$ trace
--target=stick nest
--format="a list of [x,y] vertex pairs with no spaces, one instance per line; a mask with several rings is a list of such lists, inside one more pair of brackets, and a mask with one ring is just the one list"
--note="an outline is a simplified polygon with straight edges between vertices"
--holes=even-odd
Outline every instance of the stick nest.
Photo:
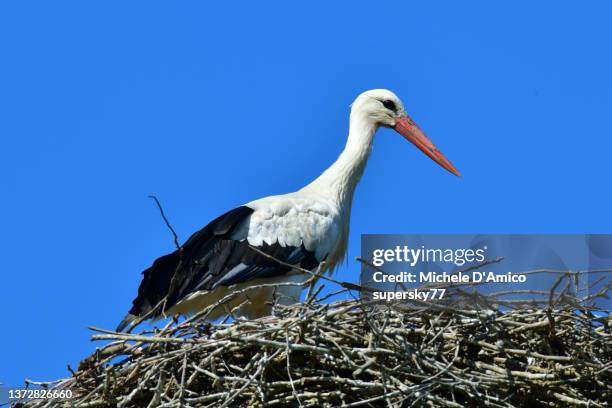
[[164,329],[133,334],[99,330],[93,339],[108,342],[83,361],[71,377],[51,384],[56,389],[73,390],[74,399],[38,401],[13,406],[42,407],[377,407],[426,406],[454,407],[473,406],[516,407],[609,406],[612,393],[610,316],[599,317],[574,307],[501,311],[465,311],[446,309],[399,309],[395,306],[354,299],[327,303],[315,301],[276,308],[276,315],[251,321],[241,320],[215,324],[200,320],[167,325]]

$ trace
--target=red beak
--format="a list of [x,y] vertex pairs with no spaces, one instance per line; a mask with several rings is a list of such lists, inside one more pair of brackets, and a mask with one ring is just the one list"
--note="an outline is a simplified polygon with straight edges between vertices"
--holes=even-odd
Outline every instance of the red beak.
[[421,150],[432,159],[444,168],[455,175],[460,176],[459,172],[452,164],[436,147],[432,142],[411,119],[408,115],[405,114],[398,118],[394,129]]

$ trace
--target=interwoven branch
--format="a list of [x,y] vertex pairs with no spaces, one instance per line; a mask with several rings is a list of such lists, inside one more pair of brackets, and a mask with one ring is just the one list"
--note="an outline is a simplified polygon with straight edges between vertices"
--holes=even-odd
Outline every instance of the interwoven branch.
[[608,406],[612,393],[612,339],[609,316],[590,313],[584,304],[553,302],[548,307],[510,310],[462,311],[401,307],[359,299],[323,303],[320,298],[289,306],[275,306],[275,316],[248,321],[239,319],[230,323],[212,323],[199,319],[192,319],[157,330],[133,334],[99,330],[92,340],[108,342],[82,362],[72,376],[52,386],[75,391],[77,397],[70,401],[44,401],[29,403],[29,407],[338,407],[389,407],[412,406],[457,407],[470,406],[519,407]]

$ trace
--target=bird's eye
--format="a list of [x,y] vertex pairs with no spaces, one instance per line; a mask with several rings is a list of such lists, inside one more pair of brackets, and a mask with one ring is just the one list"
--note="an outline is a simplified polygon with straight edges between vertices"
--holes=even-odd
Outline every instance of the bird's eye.
[[383,103],[384,107],[395,112],[396,110],[396,106],[394,102],[390,100],[385,100],[381,103]]

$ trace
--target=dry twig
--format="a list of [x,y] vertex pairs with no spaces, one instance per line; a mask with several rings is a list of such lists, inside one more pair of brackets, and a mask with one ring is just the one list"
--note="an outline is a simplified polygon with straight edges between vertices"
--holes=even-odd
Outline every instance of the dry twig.
[[[92,339],[112,341],[85,360],[71,377],[52,385],[58,389],[71,389],[77,397],[71,401],[31,402],[26,406],[91,407],[343,407],[432,406],[449,407],[473,406],[518,407],[608,406],[612,393],[610,317],[585,312],[586,305],[539,309],[492,310],[468,314],[447,310],[418,308],[410,310],[359,299],[343,300],[328,304],[319,299],[290,306],[276,306],[275,315],[251,321],[239,319],[230,323],[212,323],[199,319],[191,319],[154,333],[129,334],[100,330]],[[550,304],[563,305],[556,300]]]

